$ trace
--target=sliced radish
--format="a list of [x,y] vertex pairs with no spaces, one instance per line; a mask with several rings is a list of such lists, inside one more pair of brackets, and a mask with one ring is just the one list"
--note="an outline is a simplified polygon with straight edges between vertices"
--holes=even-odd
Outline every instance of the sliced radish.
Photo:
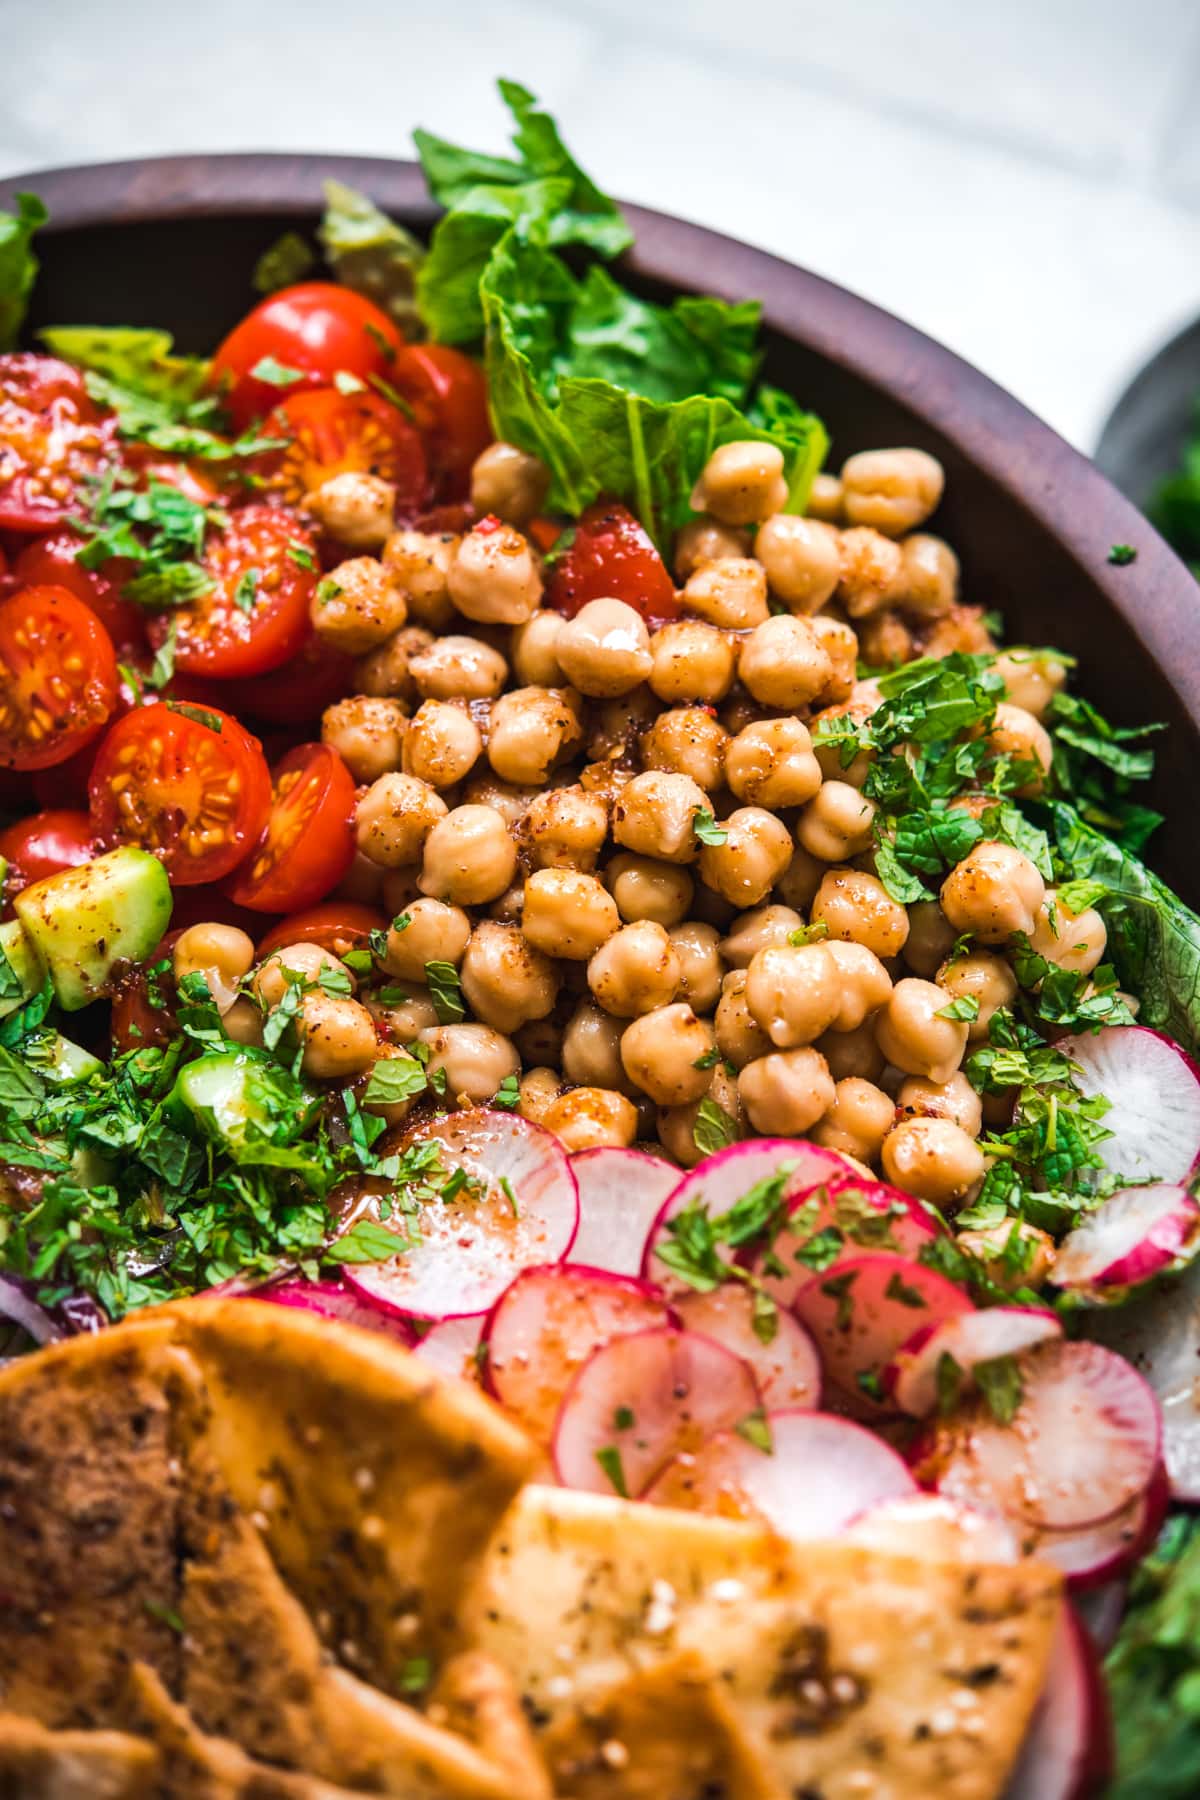
[[454,1376],[478,1384],[481,1378],[479,1356],[482,1319],[478,1314],[462,1318],[450,1318],[435,1323],[421,1338],[413,1350],[417,1358],[442,1374]]
[[941,1325],[945,1320],[974,1310],[969,1296],[939,1272],[891,1251],[876,1251],[843,1258],[835,1266],[809,1279],[796,1295],[792,1307],[813,1335],[826,1372],[841,1388],[878,1406],[882,1403],[881,1377],[885,1368],[918,1327]]
[[570,1159],[579,1190],[579,1229],[571,1251],[574,1261],[620,1274],[639,1275],[647,1236],[666,1199],[679,1184],[679,1168],[659,1157],[627,1149],[599,1147],[575,1153]]
[[410,1323],[389,1307],[379,1305],[335,1281],[307,1281],[296,1279],[273,1285],[266,1285],[253,1290],[253,1298],[276,1304],[305,1310],[361,1328],[383,1333],[408,1346],[415,1342],[416,1335]]
[[643,1280],[570,1263],[523,1271],[501,1295],[484,1325],[486,1387],[540,1443],[549,1444],[562,1397],[578,1369],[597,1348],[618,1336],[677,1323],[659,1288]]
[[940,1491],[967,1504],[983,1506],[1042,1530],[1073,1532],[1098,1525],[1128,1508],[1150,1486],[1160,1455],[1160,1416],[1154,1394],[1127,1361],[1093,1343],[1051,1340],[1015,1359],[1023,1392],[1011,1424],[1000,1424],[982,1399],[937,1430],[933,1452],[923,1465]]
[[663,1465],[682,1452],[695,1450],[714,1434],[760,1415],[760,1395],[750,1367],[723,1346],[700,1334],[667,1327],[643,1331],[617,1338],[593,1353],[568,1388],[557,1417],[552,1449],[558,1479],[564,1486],[588,1491],[640,1495]]
[[1087,1591],[1121,1576],[1146,1554],[1158,1536],[1169,1504],[1169,1486],[1164,1469],[1157,1469],[1147,1488],[1112,1518],[1075,1532],[1047,1531],[1035,1534],[1029,1545],[1031,1553],[1054,1564],[1065,1575],[1072,1590]]
[[881,1550],[914,1556],[923,1560],[999,1564],[1016,1563],[1022,1554],[1016,1534],[1001,1517],[959,1505],[939,1494],[917,1493],[884,1500],[851,1521],[845,1533],[849,1539]]
[[902,1459],[873,1433],[843,1418],[804,1410],[783,1410],[766,1414],[763,1443],[731,1430],[719,1432],[694,1452],[678,1455],[660,1474],[644,1496],[652,1503],[738,1518],[760,1518],[784,1535],[803,1541],[837,1535],[853,1518],[886,1499],[913,1495],[917,1488]]
[[1111,1105],[1102,1122],[1112,1136],[1099,1144],[1097,1153],[1107,1168],[1131,1180],[1155,1179],[1169,1183],[1183,1182],[1200,1160],[1200,1071],[1184,1050],[1170,1039],[1148,1027],[1113,1026],[1062,1041],[1056,1046],[1078,1066],[1077,1083],[1087,1096],[1104,1096]]
[[[570,1163],[556,1136],[512,1113],[477,1109],[437,1118],[408,1133],[402,1143],[406,1154],[432,1144],[438,1149],[438,1168],[409,1190],[416,1210],[394,1206],[387,1224],[408,1244],[397,1256],[385,1261],[344,1265],[343,1277],[353,1288],[412,1317],[438,1319],[486,1312],[521,1269],[559,1260],[569,1253],[578,1222],[578,1194]],[[461,1170],[471,1182],[449,1200],[442,1199],[442,1190]]]
[[1112,1733],[1107,1694],[1094,1649],[1069,1605],[1063,1607],[1059,1627],[1051,1647],[1046,1687],[1032,1719],[1023,1749],[1006,1791],[1006,1800],[1086,1800],[1102,1791],[1112,1772]]
[[1121,1190],[1105,1201],[1063,1240],[1058,1250],[1053,1271],[1055,1285],[1103,1300],[1120,1296],[1115,1291],[1139,1284],[1188,1261],[1200,1245],[1200,1204],[1184,1187],[1160,1183]]
[[1164,1457],[1174,1499],[1185,1502],[1200,1502],[1200,1260],[1179,1277],[1155,1285],[1149,1293],[1119,1307],[1089,1312],[1085,1321],[1088,1335],[1124,1356],[1148,1382],[1159,1398],[1163,1423]]
[[1117,1639],[1127,1606],[1129,1583],[1127,1578],[1120,1576],[1099,1586],[1073,1596],[1073,1604],[1078,1618],[1099,1654],[1104,1656]]
[[970,1383],[972,1369],[978,1364],[1018,1353],[1048,1339],[1062,1337],[1062,1326],[1056,1314],[1041,1307],[998,1306],[959,1314],[920,1326],[896,1353],[884,1374],[884,1386],[899,1407],[914,1417],[927,1417],[937,1409],[939,1376],[944,1357],[951,1357],[955,1372],[960,1372],[965,1386]]
[[[819,1356],[810,1335],[790,1312],[777,1308],[767,1314],[762,1326],[756,1330],[754,1296],[746,1284],[734,1280],[709,1293],[688,1293],[674,1303],[685,1327],[712,1337],[748,1362],[755,1372],[765,1408],[816,1408],[821,1402],[821,1373]],[[771,1333],[766,1342],[759,1330]]]
[[778,1304],[790,1306],[799,1290],[812,1279],[814,1251],[821,1251],[821,1262],[830,1269],[870,1248],[916,1258],[923,1247],[940,1233],[941,1228],[918,1200],[880,1182],[871,1181],[853,1172],[848,1180],[836,1186],[827,1184],[797,1192],[791,1202],[789,1226],[777,1235],[770,1259],[759,1256],[752,1266]]

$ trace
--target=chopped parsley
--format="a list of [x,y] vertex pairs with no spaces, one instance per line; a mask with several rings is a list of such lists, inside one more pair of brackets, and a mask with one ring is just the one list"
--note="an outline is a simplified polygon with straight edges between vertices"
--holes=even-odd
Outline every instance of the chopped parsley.
[[1127,566],[1133,563],[1137,557],[1137,550],[1128,544],[1121,543],[1110,546],[1106,561],[1110,564],[1116,566]]
[[624,1499],[629,1499],[629,1494],[620,1449],[610,1445],[596,1450],[595,1459],[617,1495]]
[[693,814],[693,830],[696,838],[702,845],[717,846],[725,844],[728,839],[728,831],[716,822],[714,814],[710,810],[698,807]]

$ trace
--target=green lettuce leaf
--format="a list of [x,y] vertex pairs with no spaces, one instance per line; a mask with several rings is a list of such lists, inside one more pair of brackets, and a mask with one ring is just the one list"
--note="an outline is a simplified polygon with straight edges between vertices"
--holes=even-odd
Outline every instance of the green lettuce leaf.
[[38,269],[38,262],[31,245],[35,231],[47,222],[48,214],[43,202],[32,193],[17,194],[17,210],[16,214],[0,211],[0,351],[10,350],[15,344],[23,321]]
[[565,181],[548,180],[512,187],[482,186],[468,191],[463,200],[440,221],[433,234],[428,255],[418,274],[416,287],[418,308],[430,335],[438,341],[452,344],[475,343],[484,333],[484,317],[480,285],[497,243],[513,228],[534,243],[544,238],[547,219],[570,193]]
[[1132,1586],[1130,1609],[1106,1663],[1116,1740],[1117,1772],[1108,1800],[1192,1800],[1200,1790],[1200,1520],[1180,1514],[1169,1521],[1152,1555],[1139,1567]]
[[417,279],[427,254],[424,245],[406,229],[388,217],[365,196],[339,182],[330,179],[324,183],[325,209],[318,235],[324,254],[337,281],[372,300],[392,317],[409,341],[424,334],[416,299]]

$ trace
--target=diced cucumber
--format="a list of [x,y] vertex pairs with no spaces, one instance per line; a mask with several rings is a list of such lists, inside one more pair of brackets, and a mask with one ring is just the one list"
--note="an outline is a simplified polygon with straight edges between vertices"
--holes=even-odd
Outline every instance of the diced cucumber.
[[104,1073],[105,1064],[82,1047],[58,1033],[54,1033],[52,1041],[44,1053],[40,1052],[36,1064],[37,1073],[49,1081],[59,1083],[89,1080]]
[[44,979],[45,969],[37,948],[18,918],[0,923],[0,1018],[5,1017],[40,990]]
[[79,1010],[104,993],[117,964],[140,962],[149,956],[169,926],[172,893],[163,867],[150,853],[126,845],[78,867],[65,870],[30,885],[15,897],[13,908],[48,967],[57,1000],[65,1010]]
[[189,1113],[206,1135],[215,1141],[234,1144],[244,1141],[248,1124],[265,1125],[270,1119],[269,1107],[260,1091],[256,1093],[255,1074],[261,1076],[262,1062],[240,1053],[212,1052],[187,1065],[179,1074],[167,1104],[167,1112],[178,1117],[181,1112]]

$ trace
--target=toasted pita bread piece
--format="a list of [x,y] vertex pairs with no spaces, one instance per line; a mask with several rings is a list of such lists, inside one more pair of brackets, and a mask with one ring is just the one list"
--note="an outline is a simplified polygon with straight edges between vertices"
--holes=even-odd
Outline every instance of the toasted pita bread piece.
[[740,1724],[734,1707],[699,1652],[683,1651],[630,1677],[594,1705],[566,1716],[546,1734],[543,1747],[560,1800],[719,1800],[789,1800],[789,1796],[773,1775],[761,1748],[750,1740]]
[[463,1651],[446,1663],[430,1696],[427,1717],[467,1740],[504,1771],[513,1794],[520,1794],[526,1800],[554,1800],[549,1778],[511,1676],[493,1659],[478,1651]]
[[160,1757],[152,1745],[136,1737],[113,1731],[52,1731],[27,1717],[0,1713],[0,1794],[7,1800],[155,1800],[159,1792]]
[[1041,1688],[1061,1600],[1058,1573],[1035,1563],[1001,1567],[918,1561],[843,1542],[790,1545],[758,1527],[548,1488],[527,1487],[500,1528],[468,1615],[478,1645],[510,1670],[535,1725],[554,1731],[598,1706],[628,1674],[685,1649],[703,1657],[785,1792],[812,1790],[827,1800],[994,1800],[1002,1791]]

